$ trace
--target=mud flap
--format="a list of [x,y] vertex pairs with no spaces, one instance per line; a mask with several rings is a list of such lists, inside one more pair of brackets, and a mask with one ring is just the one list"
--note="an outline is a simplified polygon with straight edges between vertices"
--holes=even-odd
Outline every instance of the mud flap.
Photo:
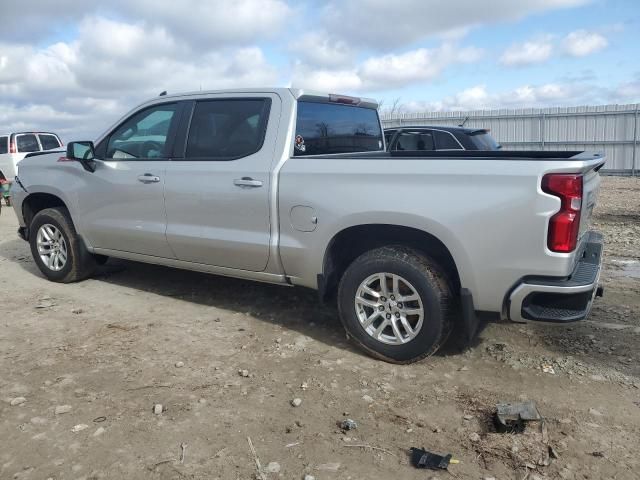
[[462,347],[466,348],[470,346],[478,333],[479,321],[474,308],[472,293],[467,288],[462,288],[460,293],[461,311],[462,315],[461,330],[459,333],[460,342]]

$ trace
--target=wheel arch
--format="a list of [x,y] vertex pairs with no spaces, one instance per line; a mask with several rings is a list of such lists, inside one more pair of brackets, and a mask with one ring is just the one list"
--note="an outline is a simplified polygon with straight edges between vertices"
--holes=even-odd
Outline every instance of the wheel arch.
[[371,223],[349,226],[336,233],[329,242],[325,250],[322,266],[322,274],[318,276],[318,288],[321,299],[325,300],[335,294],[340,278],[350,263],[366,251],[386,245],[400,245],[409,247],[429,256],[439,263],[448,275],[452,283],[452,291],[459,292],[461,285],[460,272],[452,254],[443,241],[431,233],[414,227],[392,224]]
[[28,239],[29,233],[28,231],[32,221],[36,214],[43,210],[48,208],[63,207],[70,211],[64,200],[55,194],[43,192],[34,192],[26,196],[22,202],[22,216],[27,230],[26,239]]

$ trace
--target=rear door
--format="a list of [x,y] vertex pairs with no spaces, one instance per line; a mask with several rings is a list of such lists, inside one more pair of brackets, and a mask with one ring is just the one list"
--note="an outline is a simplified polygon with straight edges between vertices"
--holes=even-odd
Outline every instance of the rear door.
[[76,188],[81,216],[82,232],[94,247],[166,258],[174,258],[165,238],[166,220],[163,192],[166,165],[172,148],[181,107],[180,103],[171,102],[159,104],[137,111],[113,130],[96,148],[96,171],[91,173],[78,167],[78,174],[82,180],[81,186]]
[[264,271],[269,258],[270,226],[270,175],[281,110],[281,99],[275,94],[239,94],[231,96],[218,95],[192,102],[191,110],[185,119],[182,141],[178,141],[174,157],[166,166],[165,201],[167,215],[167,240],[179,260],[252,271]]

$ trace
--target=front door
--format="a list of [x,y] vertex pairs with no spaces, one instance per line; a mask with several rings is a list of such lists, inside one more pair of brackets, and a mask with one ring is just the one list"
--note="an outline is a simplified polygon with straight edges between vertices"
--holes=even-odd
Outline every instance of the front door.
[[203,264],[253,271],[263,271],[268,263],[270,234],[270,174],[281,108],[279,97],[273,94],[235,95],[231,98],[220,95],[194,102],[188,130],[183,133],[182,146],[166,166],[165,197],[168,242],[178,259]]
[[82,233],[94,247],[167,258],[175,258],[166,240],[166,217],[163,192],[167,164],[178,119],[179,104],[174,102],[152,106],[135,113],[121,124],[96,147],[96,170],[92,173],[82,170],[83,187],[79,193],[79,202]]

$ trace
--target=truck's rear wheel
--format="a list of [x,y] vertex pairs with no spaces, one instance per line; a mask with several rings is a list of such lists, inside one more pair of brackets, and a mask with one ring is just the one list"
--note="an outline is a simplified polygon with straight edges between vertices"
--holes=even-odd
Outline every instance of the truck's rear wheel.
[[92,255],[88,252],[81,239],[77,234],[66,208],[58,207],[41,210],[35,215],[30,226],[30,245],[33,258],[40,271],[50,280],[55,282],[68,283],[81,280],[91,275],[96,267],[96,263]]
[[395,363],[412,363],[435,353],[445,341],[450,331],[450,317],[453,299],[447,276],[433,260],[414,250],[401,246],[388,246],[369,251],[359,257],[348,267],[341,280],[338,295],[338,303],[341,320],[350,337],[361,347],[374,356]]

